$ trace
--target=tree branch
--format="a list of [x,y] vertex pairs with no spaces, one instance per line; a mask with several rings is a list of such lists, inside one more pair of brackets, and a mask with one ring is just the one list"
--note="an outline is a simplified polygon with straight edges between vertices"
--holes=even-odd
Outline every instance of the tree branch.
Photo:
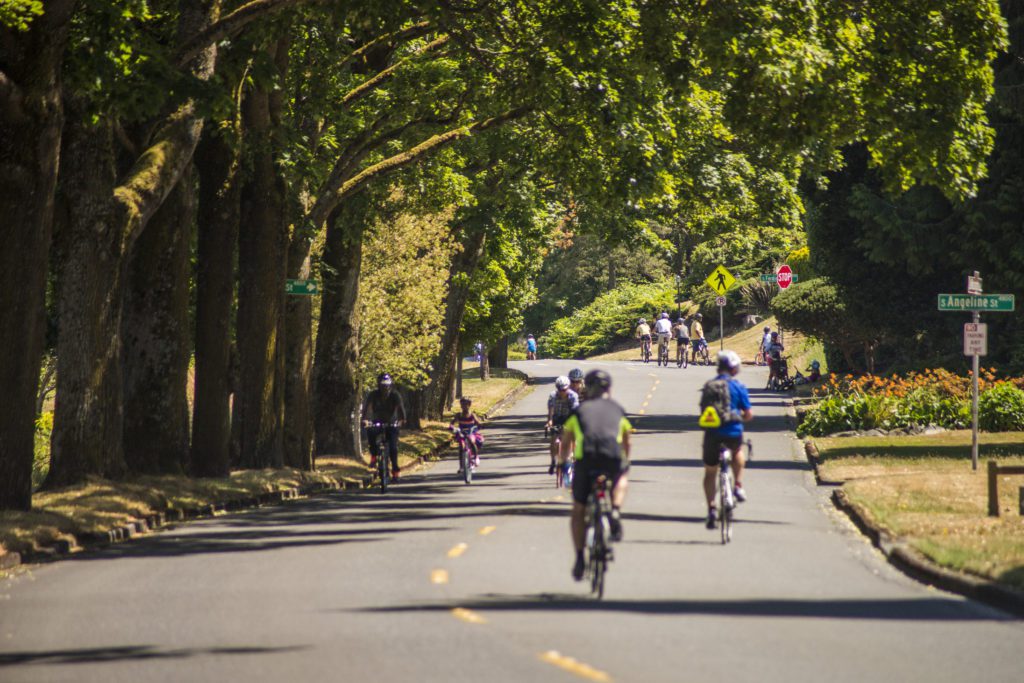
[[428,21],[423,21],[405,28],[386,34],[377,37],[371,40],[344,57],[338,65],[339,69],[351,62],[363,56],[371,50],[383,43],[387,43],[393,41],[399,41],[421,37],[430,31],[431,23]]
[[341,102],[341,107],[346,107],[365,96],[382,83],[388,79],[404,66],[420,56],[447,43],[449,38],[446,34],[427,44],[413,54],[386,68],[346,93]]
[[438,134],[401,153],[392,156],[365,169],[344,183],[335,194],[338,202],[358,192],[371,181],[378,177],[399,169],[416,161],[427,155],[474,133],[496,128],[526,115],[532,110],[527,107],[521,107],[490,118]]
[[251,22],[295,6],[308,5],[330,1],[328,0],[252,0],[234,11],[221,18],[194,36],[178,49],[173,61],[179,68],[183,67],[209,45],[223,39],[235,37]]

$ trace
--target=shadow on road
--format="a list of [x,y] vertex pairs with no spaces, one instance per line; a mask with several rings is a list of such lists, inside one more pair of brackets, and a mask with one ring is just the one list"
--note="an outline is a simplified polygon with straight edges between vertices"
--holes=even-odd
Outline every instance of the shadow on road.
[[476,600],[420,605],[409,605],[363,609],[355,611],[380,613],[449,611],[457,607],[482,612],[594,612],[654,615],[700,615],[748,617],[843,619],[877,621],[948,621],[952,622],[1013,621],[1012,617],[985,610],[964,610],[964,601],[937,597],[917,599],[819,599],[811,600],[787,599],[719,600],[596,600],[571,594],[559,595],[552,594],[518,595],[487,594]]
[[158,659],[181,659],[199,656],[278,654],[306,650],[309,646],[254,647],[250,646],[161,650],[153,645],[62,650],[34,651],[0,653],[0,667],[33,664],[68,664],[101,663]]

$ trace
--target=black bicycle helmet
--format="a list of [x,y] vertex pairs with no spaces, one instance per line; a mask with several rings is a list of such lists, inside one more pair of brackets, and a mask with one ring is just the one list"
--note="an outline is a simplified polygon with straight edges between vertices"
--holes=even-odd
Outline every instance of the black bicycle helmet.
[[378,388],[379,387],[391,386],[394,383],[389,373],[384,372],[379,375],[377,379]]
[[610,388],[611,384],[611,376],[604,370],[597,369],[588,372],[584,380],[584,384],[589,394],[597,390],[604,391]]
[[582,380],[584,377],[582,370],[578,368],[574,368],[568,373],[568,377],[571,382],[576,382]]

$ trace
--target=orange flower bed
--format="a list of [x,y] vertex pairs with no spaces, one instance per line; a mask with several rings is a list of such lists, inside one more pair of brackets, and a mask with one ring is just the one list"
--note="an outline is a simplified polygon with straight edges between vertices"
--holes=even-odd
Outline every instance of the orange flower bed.
[[[832,374],[818,387],[814,391],[814,395],[821,397],[841,395],[870,395],[893,398],[905,398],[913,391],[921,389],[929,389],[934,391],[942,398],[965,400],[971,396],[971,373],[962,376],[941,368],[899,375],[883,376],[868,374],[856,376]],[[981,368],[979,375],[979,390],[983,391],[998,384],[1008,383],[1024,390],[1024,377],[997,379],[997,372],[995,368]]]

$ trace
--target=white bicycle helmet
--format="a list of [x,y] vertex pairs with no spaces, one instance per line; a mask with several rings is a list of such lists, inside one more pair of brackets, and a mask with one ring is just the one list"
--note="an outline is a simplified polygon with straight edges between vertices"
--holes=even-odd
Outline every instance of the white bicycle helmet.
[[555,385],[557,390],[563,390],[569,388],[570,384],[570,379],[566,376],[559,376],[555,381]]
[[737,353],[731,350],[722,350],[717,355],[717,360],[720,367],[727,367],[731,369],[738,368],[741,364],[741,360]]

